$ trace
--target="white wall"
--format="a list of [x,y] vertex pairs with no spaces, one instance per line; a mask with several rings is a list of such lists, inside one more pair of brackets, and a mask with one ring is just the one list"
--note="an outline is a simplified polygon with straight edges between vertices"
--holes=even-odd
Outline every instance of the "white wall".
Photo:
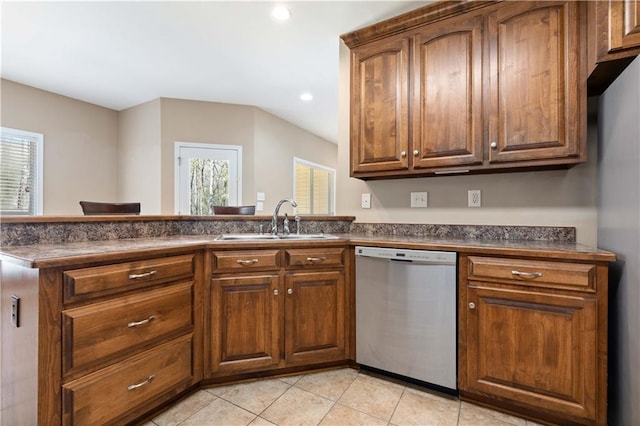
[[[338,161],[338,188],[337,213],[341,215],[354,215],[361,222],[524,225],[576,226],[578,242],[596,245],[597,237],[596,182],[597,174],[597,142],[593,122],[589,133],[588,162],[567,170],[493,174],[487,175],[451,176],[373,181],[363,181],[349,177],[349,49],[341,42],[340,51]],[[410,191],[427,191],[429,195],[429,209],[411,209],[410,207]],[[468,189],[482,189],[482,208],[466,208]],[[372,193],[372,208],[365,210],[360,208],[360,193]]]
[[141,214],[161,214],[161,128],[160,124],[161,118],[160,99],[151,101],[119,112],[118,135],[118,194],[120,202],[141,202]]
[[609,331],[609,425],[637,425],[640,421],[640,324],[640,58],[636,58],[600,98],[599,108],[600,128],[599,163],[598,242],[600,247],[615,252],[619,260],[611,268],[610,278]]
[[118,202],[117,144],[118,112],[102,107],[7,80],[1,79],[1,113],[0,122],[2,126],[44,134],[44,205],[43,214],[48,215],[82,215],[79,200]]

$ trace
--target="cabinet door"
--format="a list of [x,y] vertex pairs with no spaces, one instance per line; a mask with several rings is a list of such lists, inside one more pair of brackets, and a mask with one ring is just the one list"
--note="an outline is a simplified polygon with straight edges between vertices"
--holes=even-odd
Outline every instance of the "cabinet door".
[[489,17],[488,26],[490,41],[490,97],[491,101],[489,135],[489,159],[491,163],[508,162],[521,162],[533,160],[547,160],[551,162],[538,161],[539,165],[552,164],[554,160],[575,157],[577,162],[584,156],[580,151],[581,139],[585,134],[586,82],[584,65],[580,60],[580,26],[584,4],[577,2],[514,2],[500,5]]
[[596,300],[578,294],[569,296],[507,289],[489,288],[492,284],[473,282],[465,289],[466,294],[460,307],[460,329],[465,328],[466,341],[461,343],[460,389],[509,401],[522,407],[541,409],[560,418],[577,419],[596,419],[597,375]]
[[279,339],[280,309],[279,275],[254,276],[215,278],[212,281],[210,321],[210,352],[209,369],[211,373],[233,373],[274,366],[280,361]]
[[287,294],[285,304],[285,357],[288,365],[299,364],[310,364],[322,362],[341,360],[345,359],[345,284],[344,271],[330,271],[328,272],[296,273],[288,275],[286,279]]
[[482,163],[483,157],[482,66],[482,32],[483,18],[478,16],[473,18],[465,17],[438,22],[423,28],[413,39],[413,86],[412,147],[411,156],[414,168],[428,168]]
[[384,40],[352,51],[351,114],[351,160],[352,174],[359,172],[371,172],[393,170],[403,170],[408,168],[408,74],[409,42],[406,37]]
[[627,48],[640,46],[640,0],[613,0],[609,2],[609,50],[613,51]]

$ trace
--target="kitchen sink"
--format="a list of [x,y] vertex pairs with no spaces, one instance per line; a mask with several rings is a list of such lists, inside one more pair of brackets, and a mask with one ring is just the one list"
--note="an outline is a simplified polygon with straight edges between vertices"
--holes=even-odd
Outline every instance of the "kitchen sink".
[[224,234],[218,235],[215,239],[215,241],[245,241],[268,240],[317,240],[338,239],[335,235],[321,233],[319,234],[300,234],[278,235],[267,234],[245,233],[238,234]]

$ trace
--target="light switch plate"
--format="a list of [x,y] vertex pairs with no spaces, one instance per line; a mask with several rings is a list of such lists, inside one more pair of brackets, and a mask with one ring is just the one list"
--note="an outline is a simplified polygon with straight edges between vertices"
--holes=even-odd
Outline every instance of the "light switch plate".
[[259,201],[265,201],[265,193],[263,192],[257,192],[256,200]]
[[264,203],[261,201],[257,201],[256,204],[256,211],[263,211],[264,209]]
[[370,209],[371,207],[371,194],[369,193],[363,193],[361,197],[361,208],[366,209]]

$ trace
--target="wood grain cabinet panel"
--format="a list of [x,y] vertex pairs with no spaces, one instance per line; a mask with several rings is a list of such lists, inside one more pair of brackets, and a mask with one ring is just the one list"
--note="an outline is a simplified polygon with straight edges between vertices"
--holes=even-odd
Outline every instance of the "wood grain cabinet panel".
[[133,420],[126,415],[139,407],[147,405],[162,395],[175,394],[189,387],[193,380],[192,363],[192,335],[186,335],[121,362],[78,379],[64,384],[62,393],[63,415],[63,425],[125,424],[124,419]]
[[355,50],[352,55],[352,84],[351,88],[352,98],[351,109],[352,147],[351,158],[352,172],[359,172],[393,170],[404,170],[408,168],[409,96],[409,40],[405,37],[396,37],[380,43]]
[[[352,50],[351,75],[351,175],[362,179],[428,176],[447,173],[483,173],[497,171],[566,167],[586,161],[586,112],[587,44],[586,40],[587,6],[585,2],[563,1],[501,2],[494,3],[443,1],[342,36]],[[408,74],[403,71],[406,49],[410,50]],[[407,84],[411,92],[408,104],[402,100]],[[404,134],[405,115],[410,131],[407,142]]]
[[309,364],[345,359],[345,296],[345,280],[343,271],[325,271],[327,272],[297,273],[288,275],[286,279],[287,292],[285,306],[285,356],[288,364]]
[[194,254],[162,258],[150,259],[132,262],[126,262],[110,265],[65,271],[63,275],[64,285],[64,302],[69,303],[117,294],[167,282],[194,277]]
[[465,390],[501,397],[529,406],[539,406],[562,417],[588,419],[596,417],[596,392],[595,381],[597,344],[596,337],[596,303],[592,298],[487,288],[482,282],[468,288],[468,303],[475,308],[464,307],[467,311],[465,323],[468,335],[466,377],[463,378]]
[[413,37],[413,49],[412,146],[411,150],[412,166],[416,168],[428,168],[474,164],[480,164],[483,160],[482,64],[483,16],[465,17],[435,23],[420,30]]
[[287,269],[296,268],[316,268],[339,267],[344,267],[344,258],[345,248],[325,248],[323,249],[291,249],[285,250],[286,263]]
[[193,327],[193,282],[187,282],[166,288],[162,288],[152,291],[62,311],[63,373],[67,374],[78,369],[103,362],[115,355],[134,351],[155,340],[191,331]]
[[[347,339],[351,325],[347,311],[347,276],[351,275],[350,259],[344,246],[330,247],[291,248],[282,250],[283,266],[269,273],[262,271],[241,273],[213,272],[211,282],[208,312],[206,371],[211,379],[232,375],[256,373],[285,368],[341,361],[347,360],[348,343]],[[222,251],[216,251],[215,256],[225,257]],[[241,252],[234,252],[235,256],[247,257]]]
[[584,264],[548,261],[521,260],[513,259],[469,256],[469,264],[468,275],[470,280],[488,280],[515,285],[564,289],[591,292],[595,292],[596,267],[591,264]]
[[234,373],[277,366],[280,360],[280,352],[279,345],[281,333],[279,333],[281,302],[279,274],[257,275],[214,278],[211,283],[212,287],[210,303],[210,334],[211,342],[209,368],[211,374],[216,375]]
[[609,51],[614,51],[627,48],[640,47],[640,0],[609,0]]
[[585,114],[582,96],[587,82],[582,78],[580,57],[578,49],[580,45],[579,4],[575,2],[519,2],[498,7],[489,17],[491,98],[489,137],[490,142],[489,159],[491,163],[579,157],[582,145],[581,114]]
[[557,424],[606,424],[607,283],[606,268],[590,263],[584,263],[461,255],[459,263],[458,384],[461,397],[481,402]]
[[212,267],[215,272],[252,271],[269,270],[274,270],[279,268],[279,250],[244,250],[242,251],[217,251],[213,253],[213,263]]

